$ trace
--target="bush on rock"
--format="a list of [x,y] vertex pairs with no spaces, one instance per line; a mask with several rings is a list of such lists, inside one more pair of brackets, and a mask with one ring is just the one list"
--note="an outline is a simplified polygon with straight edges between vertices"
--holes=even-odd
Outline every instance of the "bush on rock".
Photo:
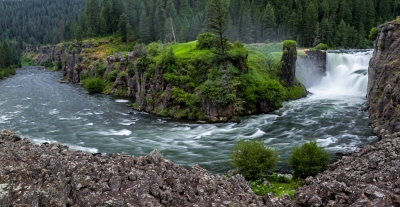
[[265,146],[263,141],[259,140],[239,140],[234,146],[231,156],[231,164],[236,167],[239,173],[243,175],[246,179],[253,180],[261,178],[266,172],[271,171],[276,167],[278,160],[278,155],[274,149]]
[[289,166],[293,169],[293,176],[299,178],[305,178],[309,176],[314,176],[326,169],[329,163],[329,155],[322,147],[318,146],[315,140],[305,143],[300,147],[294,148],[292,153],[288,161]]

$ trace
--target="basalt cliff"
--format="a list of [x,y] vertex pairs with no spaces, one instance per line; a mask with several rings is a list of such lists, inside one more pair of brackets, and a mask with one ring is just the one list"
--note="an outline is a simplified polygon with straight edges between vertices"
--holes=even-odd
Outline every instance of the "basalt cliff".
[[[85,83],[86,79],[100,78],[107,84],[102,92],[118,96],[134,98],[133,108],[158,115],[184,119],[203,120],[214,122],[238,121],[238,116],[260,113],[265,113],[280,108],[282,101],[303,97],[306,93],[305,86],[295,81],[296,53],[283,53],[282,57],[267,58],[267,54],[263,54],[259,52],[250,52],[240,43],[231,44],[229,49],[223,55],[216,53],[214,49],[207,45],[200,47],[196,41],[174,45],[168,45],[153,43],[148,45],[136,44],[133,50],[122,52],[105,52],[114,47],[121,47],[122,44],[107,40],[97,42],[90,40],[85,42],[75,43],[71,42],[52,46],[26,47],[27,54],[34,54],[34,63],[57,68],[63,72],[65,82],[78,83]],[[281,65],[287,62],[286,66],[291,68],[285,76],[289,81],[279,80],[279,74],[282,69]],[[295,44],[292,50],[296,51]]]

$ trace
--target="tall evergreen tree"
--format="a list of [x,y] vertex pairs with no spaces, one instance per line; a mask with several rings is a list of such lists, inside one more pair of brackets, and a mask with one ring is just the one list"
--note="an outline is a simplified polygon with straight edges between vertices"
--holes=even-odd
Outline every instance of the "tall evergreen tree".
[[304,23],[303,34],[304,45],[307,46],[314,46],[313,44],[315,36],[316,27],[318,20],[318,14],[317,9],[315,5],[314,1],[310,1],[307,6],[306,9],[306,11],[304,15]]
[[112,27],[112,23],[113,23],[112,19],[113,17],[112,10],[112,6],[111,1],[113,0],[104,0],[103,4],[104,4],[101,11],[101,17],[102,15],[101,23],[102,33],[109,34],[113,32]]
[[253,27],[251,17],[251,9],[249,0],[247,0],[241,14],[240,27],[239,31],[240,33],[240,38],[243,42],[248,43],[254,42],[253,41],[254,39],[252,35],[253,35]]
[[218,47],[219,49],[221,54],[224,56],[227,45],[227,39],[224,33],[226,31],[227,27],[227,19],[226,15],[228,10],[229,2],[231,1],[227,0],[210,0],[207,7],[207,26],[209,30],[217,35],[218,39]]
[[124,13],[120,15],[118,27],[119,28],[119,32],[121,36],[121,41],[123,42],[127,42],[128,29],[127,26],[128,22],[127,20],[128,18],[126,14]]
[[99,14],[98,9],[97,0],[89,0],[87,1],[86,10],[86,19],[87,31],[87,35],[91,37],[96,36],[98,35],[99,31]]
[[156,38],[155,40],[163,40],[165,36],[165,26],[164,28],[165,22],[165,15],[164,4],[163,0],[157,0],[155,13],[154,18],[155,39]]
[[112,33],[116,32],[118,30],[118,26],[119,20],[120,17],[123,12],[122,4],[120,0],[112,0],[111,9],[111,25]]
[[263,38],[266,40],[273,40],[273,32],[276,26],[277,26],[274,9],[272,5],[269,3],[268,3],[265,8],[262,15],[262,20]]
[[[139,36],[142,42],[146,43],[150,42],[150,31],[147,14],[145,9],[143,9],[142,8],[141,17],[140,15],[139,32]],[[144,4],[143,7],[144,8]]]

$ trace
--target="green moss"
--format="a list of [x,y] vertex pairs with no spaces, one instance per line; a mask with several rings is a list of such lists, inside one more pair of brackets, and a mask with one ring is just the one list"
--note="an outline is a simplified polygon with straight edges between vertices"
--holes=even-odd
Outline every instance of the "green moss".
[[291,48],[291,49],[296,47],[297,46],[297,42],[293,40],[285,40],[283,44],[285,47]]
[[296,86],[290,87],[286,87],[285,90],[285,96],[284,100],[293,100],[298,99],[305,96],[307,92],[305,87],[298,85]]

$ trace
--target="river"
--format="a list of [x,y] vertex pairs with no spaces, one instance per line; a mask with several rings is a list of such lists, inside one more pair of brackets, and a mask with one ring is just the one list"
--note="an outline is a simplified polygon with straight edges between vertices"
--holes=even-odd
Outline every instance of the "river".
[[282,108],[272,113],[243,117],[241,123],[227,123],[209,124],[180,121],[135,111],[125,105],[131,100],[114,98],[103,94],[93,95],[88,93],[80,85],[68,84],[60,84],[61,73],[48,71],[41,67],[25,67],[18,69],[16,75],[0,81],[0,129],[9,129],[37,144],[45,142],[59,142],[73,149],[97,153],[126,153],[137,156],[145,155],[154,149],[160,150],[167,159],[187,167],[197,164],[213,173],[224,173],[233,168],[229,164],[229,156],[236,141],[240,139],[262,139],[267,146],[275,148],[280,156],[278,170],[288,170],[286,160],[290,154],[292,148],[312,139],[314,139],[330,153],[332,160],[337,159],[336,152],[351,152],[357,147],[362,147],[377,141],[368,124],[368,113],[361,110],[365,101],[368,62],[372,52],[351,54],[329,53],[327,63],[327,74],[320,83],[308,89],[312,94],[305,98],[284,103]]

